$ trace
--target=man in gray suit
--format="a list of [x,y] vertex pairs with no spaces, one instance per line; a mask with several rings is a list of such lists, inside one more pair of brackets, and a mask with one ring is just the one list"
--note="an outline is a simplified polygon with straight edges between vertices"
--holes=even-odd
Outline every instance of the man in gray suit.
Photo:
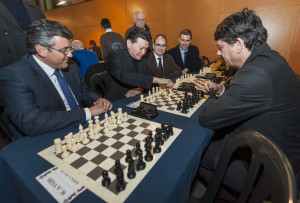
[[154,38],[153,51],[154,52],[150,53],[147,59],[147,64],[149,69],[153,72],[154,76],[158,77],[171,79],[182,74],[181,70],[177,64],[175,63],[173,58],[171,55],[165,54],[166,49],[167,45],[167,40],[165,36],[161,34],[159,34]]
[[17,139],[24,135],[33,136],[61,129],[69,126],[78,127],[78,124],[90,119],[92,117],[106,112],[112,108],[112,104],[108,101],[95,93],[89,88],[83,80],[76,64],[69,64],[69,59],[72,55],[71,42],[73,35],[65,26],[55,21],[48,20],[44,20],[34,21],[26,31],[27,37],[26,44],[30,54],[24,56],[18,61],[4,68],[0,69],[0,84],[1,95],[6,95],[2,98],[4,101],[5,113],[15,128],[11,128],[12,140]]
[[45,18],[43,13],[40,8],[31,2],[27,0],[0,0],[0,26],[1,30],[0,41],[0,68],[4,67],[20,59],[24,55],[28,53],[26,46],[26,37],[25,30],[26,26],[31,24],[33,21]]
[[[216,94],[217,98],[214,102],[206,106],[201,113],[199,119],[201,125],[218,131],[225,135],[224,138],[218,139],[215,137],[208,147],[202,158],[200,165],[200,175],[209,183],[216,168],[225,145],[232,135],[247,130],[257,131],[271,140],[281,148],[289,160],[295,170],[299,168],[300,160],[300,84],[296,76],[284,58],[278,53],[270,48],[266,42],[268,37],[267,32],[260,19],[253,10],[244,9],[240,12],[238,12],[224,19],[217,27],[214,37],[217,42],[218,50],[217,54],[223,58],[227,66],[235,67],[239,69],[235,75],[230,85],[226,86],[210,82],[204,83],[205,91]],[[224,193],[221,193],[221,197],[228,200],[236,198],[228,191],[241,191],[247,168],[247,163],[237,160],[232,162],[227,171],[223,180],[224,188],[231,188]],[[244,157],[244,153],[237,156]]]

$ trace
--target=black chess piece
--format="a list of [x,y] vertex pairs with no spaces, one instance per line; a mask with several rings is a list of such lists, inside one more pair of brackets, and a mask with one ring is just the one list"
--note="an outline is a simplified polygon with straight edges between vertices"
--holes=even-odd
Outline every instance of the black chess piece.
[[177,111],[180,111],[181,109],[181,102],[180,100],[177,104]]
[[131,179],[135,178],[136,174],[134,166],[134,160],[132,159],[130,159],[128,163],[128,171],[127,176],[130,180]]
[[171,123],[169,123],[168,126],[170,132],[170,136],[174,135],[173,128],[173,124]]
[[153,155],[151,153],[151,149],[148,145],[146,148],[146,153],[145,157],[144,157],[147,162],[154,160],[153,159]]
[[136,149],[135,154],[138,155],[141,150],[140,147],[140,142],[137,142],[136,145]]
[[185,98],[187,98],[188,93],[186,91],[184,97]]
[[128,163],[130,159],[132,159],[131,151],[129,150],[130,149],[126,150],[126,155],[125,162]]
[[138,156],[138,164],[137,162],[136,167],[138,171],[143,170],[145,169],[146,165],[146,164],[143,160],[143,156],[142,151],[141,151]]
[[160,141],[156,139],[155,142],[155,147],[153,148],[153,152],[156,153],[160,153],[161,152],[161,148],[159,142]]
[[118,175],[116,174],[120,173],[123,173],[123,170],[120,163],[120,160],[116,160],[115,163],[115,165],[114,174]]
[[117,176],[116,179],[117,179],[116,188],[118,192],[125,190],[126,186],[126,184],[124,180],[124,175],[123,173],[119,173],[115,175]]
[[103,178],[102,181],[102,186],[107,187],[110,185],[111,181],[108,174],[108,171],[104,170],[102,173]]
[[151,144],[153,141],[153,136],[152,131],[149,131],[148,135],[150,135],[148,137]]

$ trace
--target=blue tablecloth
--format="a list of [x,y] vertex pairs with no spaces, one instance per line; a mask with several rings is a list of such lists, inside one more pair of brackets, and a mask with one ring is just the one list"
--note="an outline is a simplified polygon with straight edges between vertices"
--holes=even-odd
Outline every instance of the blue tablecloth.
[[[201,108],[195,112],[191,118],[184,117],[160,111],[159,116],[152,120],[159,123],[173,123],[176,128],[184,129],[183,131],[151,170],[127,199],[126,202],[173,202],[186,202],[189,194],[192,181],[196,173],[200,160],[203,151],[208,144],[213,134],[213,131],[202,127],[197,123]],[[55,200],[42,186],[35,178],[37,176],[44,172],[53,166],[37,154],[37,153],[53,144],[53,140],[58,137],[62,137],[71,131],[78,132],[78,128],[68,128],[61,130],[34,137],[25,137],[10,144],[3,149],[0,154],[0,171],[1,191],[0,199],[4,202],[55,202]],[[72,201],[77,202],[105,202],[88,190],[86,190]],[[129,103],[138,100],[139,96],[132,98],[125,98],[113,103],[114,104],[113,111],[117,112],[117,108],[122,107],[124,112],[130,112],[131,108],[125,107]],[[99,118],[103,119],[103,115]]]

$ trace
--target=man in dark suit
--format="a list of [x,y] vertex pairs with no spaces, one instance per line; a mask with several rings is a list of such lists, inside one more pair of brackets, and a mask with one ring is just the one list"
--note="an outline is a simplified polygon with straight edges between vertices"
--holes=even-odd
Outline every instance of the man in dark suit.
[[188,72],[194,72],[199,71],[202,66],[203,62],[202,61],[199,57],[199,51],[197,47],[193,45],[191,45],[192,39],[192,34],[190,30],[189,29],[185,29],[180,32],[180,33],[178,41],[179,41],[179,45],[167,51],[166,53],[171,55],[176,63],[181,69],[182,70],[182,74],[184,74]]
[[[205,91],[215,93],[217,98],[214,102],[206,106],[201,113],[199,119],[201,125],[222,132],[225,137],[220,139],[215,138],[209,145],[200,163],[200,175],[209,183],[216,168],[223,149],[229,139],[232,135],[245,130],[249,130],[256,131],[267,137],[277,144],[285,153],[294,169],[296,170],[300,163],[300,127],[299,123],[300,119],[300,84],[296,76],[284,58],[278,53],[270,48],[266,42],[268,37],[266,28],[264,28],[260,18],[251,10],[245,9],[224,19],[217,27],[214,37],[219,48],[217,54],[223,57],[227,67],[235,67],[239,69],[235,75],[230,85],[226,86],[209,82],[204,85]],[[231,191],[241,191],[247,167],[245,163],[239,160],[232,162],[226,173],[223,184],[231,189]],[[230,199],[235,197],[227,193],[222,193],[224,199]],[[238,156],[243,156],[246,154],[238,154]]]
[[26,46],[26,36],[25,32],[26,26],[31,24],[34,20],[44,19],[45,17],[43,13],[40,8],[31,2],[27,0],[0,0],[0,26],[1,30],[0,41],[0,68],[4,67],[20,59],[24,55],[28,53]]
[[140,28],[135,28],[128,34],[128,38],[126,40],[127,44],[127,48],[114,51],[111,51],[108,57],[107,67],[108,71],[114,80],[118,83],[119,87],[114,90],[119,92],[120,97],[132,97],[143,92],[144,89],[151,89],[153,83],[164,85],[168,87],[172,87],[173,83],[168,79],[153,77],[153,73],[148,69],[147,65],[147,61],[142,57],[145,55],[148,48],[150,39],[148,35],[145,30]]
[[75,64],[68,64],[70,56],[72,58],[71,45],[72,33],[63,25],[55,21],[45,20],[40,20],[32,23],[27,30],[27,47],[30,54],[24,56],[18,61],[0,70],[1,95],[6,95],[2,98],[4,101],[5,113],[16,128],[12,130],[14,134],[13,140],[23,135],[33,136],[57,130],[72,125],[76,125],[90,119],[92,117],[108,111],[112,108],[111,103],[93,92],[83,81],[78,68]]
[[153,72],[156,77],[166,78],[170,79],[175,77],[181,75],[181,70],[174,61],[172,56],[165,54],[165,52],[167,44],[167,40],[165,36],[161,34],[159,34],[154,38],[153,51],[148,56],[147,60],[148,68]]

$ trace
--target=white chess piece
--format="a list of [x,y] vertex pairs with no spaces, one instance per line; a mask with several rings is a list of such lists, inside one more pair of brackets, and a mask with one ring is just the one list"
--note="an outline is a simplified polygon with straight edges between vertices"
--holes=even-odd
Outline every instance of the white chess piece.
[[122,124],[122,117],[123,116],[119,115],[117,117],[117,123],[118,125]]
[[104,128],[103,132],[106,133],[110,132],[109,131],[108,125],[107,124]]
[[140,101],[143,102],[144,102],[144,95],[140,95]]
[[78,145],[74,137],[72,140],[72,151],[76,151],[78,149]]
[[62,152],[62,148],[61,139],[60,138],[56,138],[54,141],[55,149],[55,153],[58,154]]
[[128,116],[127,112],[124,112],[124,121],[127,121],[128,120]]
[[84,132],[83,137],[82,143],[84,144],[88,144],[90,140],[89,141],[88,136],[86,132]]
[[63,153],[61,155],[62,158],[64,159],[68,157],[69,157],[70,153],[71,152],[67,151],[67,146],[65,145],[63,145],[62,148]]
[[100,134],[98,130],[96,129],[95,128],[94,135],[94,139],[99,139],[100,138]]

